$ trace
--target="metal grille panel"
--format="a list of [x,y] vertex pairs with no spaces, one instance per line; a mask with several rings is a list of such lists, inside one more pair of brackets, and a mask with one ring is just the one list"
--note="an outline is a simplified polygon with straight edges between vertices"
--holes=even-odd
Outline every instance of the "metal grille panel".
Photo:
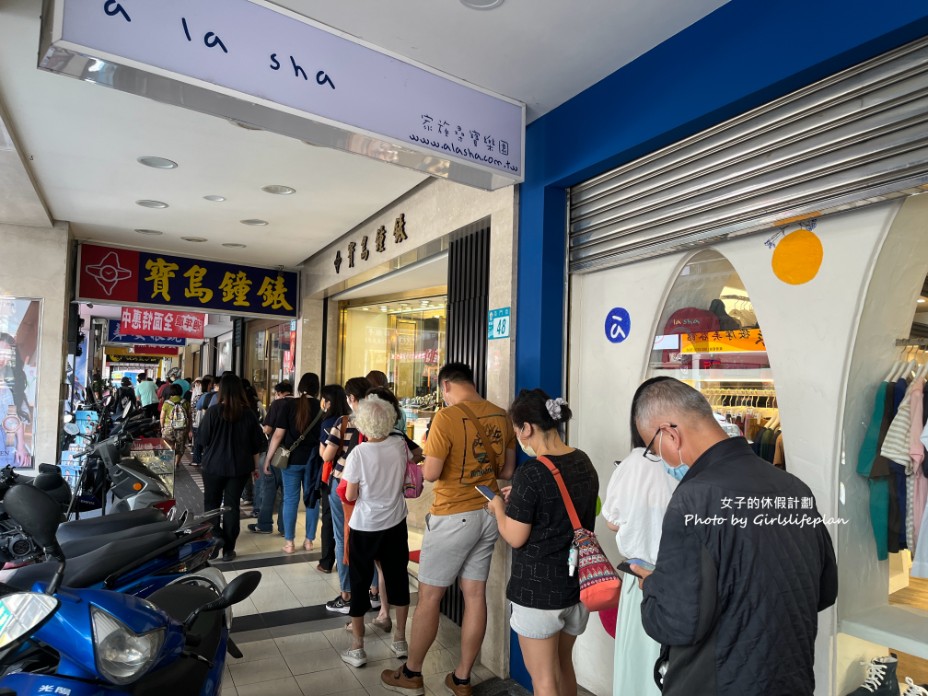
[[928,40],[921,40],[833,76],[577,186],[570,190],[570,271],[580,272],[618,265],[768,228],[783,219],[815,213],[820,214],[875,201],[928,183]]

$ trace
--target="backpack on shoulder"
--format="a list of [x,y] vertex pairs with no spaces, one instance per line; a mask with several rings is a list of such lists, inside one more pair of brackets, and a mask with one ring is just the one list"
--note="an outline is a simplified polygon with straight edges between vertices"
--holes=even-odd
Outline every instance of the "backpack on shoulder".
[[187,410],[183,401],[173,404],[172,410],[170,414],[168,423],[171,430],[175,432],[181,432],[186,431],[189,423],[189,419]]

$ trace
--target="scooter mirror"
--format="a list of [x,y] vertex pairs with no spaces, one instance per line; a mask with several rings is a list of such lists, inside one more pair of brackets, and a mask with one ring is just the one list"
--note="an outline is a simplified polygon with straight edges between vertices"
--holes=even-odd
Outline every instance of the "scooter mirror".
[[71,422],[67,422],[63,427],[64,432],[68,435],[75,436],[80,434],[80,430],[79,426],[75,423]]
[[186,628],[190,628],[201,613],[223,610],[230,606],[242,601],[251,595],[257,587],[261,579],[261,573],[257,571],[250,571],[238,576],[230,582],[219,597],[193,611],[184,622]]
[[59,600],[49,595],[34,593],[15,593],[0,598],[0,649],[6,649],[16,642],[32,634],[46,622],[55,612],[59,605]]
[[25,485],[14,485],[6,494],[3,501],[6,512],[44,549],[57,545],[56,532],[59,524],[61,513],[60,505],[45,492],[33,486]]
[[222,593],[219,599],[220,601],[224,600],[225,604],[222,608],[233,605],[242,601],[250,596],[258,586],[262,577],[260,572],[256,571],[249,571],[234,578],[228,585]]

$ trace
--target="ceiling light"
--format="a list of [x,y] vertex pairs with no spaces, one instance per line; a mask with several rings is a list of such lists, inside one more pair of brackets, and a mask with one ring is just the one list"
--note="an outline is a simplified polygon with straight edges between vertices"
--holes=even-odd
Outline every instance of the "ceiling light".
[[158,230],[146,229],[135,229],[134,231],[140,234],[154,236],[161,235],[164,233]]
[[387,312],[388,310],[386,306],[381,306],[380,309],[381,312]]
[[461,0],[462,4],[471,9],[486,10],[495,9],[503,4],[504,0]]
[[145,156],[137,158],[137,161],[141,164],[148,167],[159,169],[174,169],[178,167],[177,163],[169,159],[156,156]]
[[234,243],[223,243],[222,246],[228,248],[246,248],[246,244]]
[[202,243],[208,241],[206,238],[200,237],[181,237],[182,240],[190,242],[198,243]]
[[921,304],[926,302],[926,299],[922,297],[921,297],[917,299],[917,303]]
[[253,131],[259,131],[263,130],[262,128],[257,126],[240,121],[232,119],[230,119],[229,122],[234,125],[246,130]]
[[240,221],[242,224],[250,226],[267,226],[268,222],[264,220],[260,219],[246,219]]
[[160,201],[154,200],[145,199],[141,200],[137,200],[136,204],[143,207],[155,209],[164,209],[170,207],[167,203]]
[[219,195],[207,195],[203,197],[206,201],[215,202],[223,202],[227,199],[223,196]]
[[268,185],[263,187],[262,186],[262,191],[272,194],[281,195],[290,195],[295,193],[297,191],[293,188],[288,186],[282,185]]

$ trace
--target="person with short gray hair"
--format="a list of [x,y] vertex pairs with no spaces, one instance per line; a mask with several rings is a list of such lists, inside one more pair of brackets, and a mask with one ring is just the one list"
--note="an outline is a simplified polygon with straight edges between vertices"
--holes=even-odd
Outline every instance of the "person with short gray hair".
[[379,564],[388,595],[396,611],[396,621],[390,649],[397,658],[407,657],[406,626],[410,600],[407,572],[409,550],[406,520],[407,510],[404,495],[407,449],[403,439],[391,436],[396,418],[393,404],[372,395],[359,401],[352,421],[366,440],[355,447],[347,457],[339,490],[346,505],[355,506],[349,521],[349,575],[351,591],[349,614],[351,618],[352,646],[341,654],[342,660],[355,667],[362,667],[368,661],[364,646],[365,627],[364,616],[372,607],[368,591],[374,577],[375,561]]
[[801,480],[757,457],[743,437],[729,439],[718,423],[706,399],[698,391],[676,379],[661,377],[642,383],[632,401],[632,420],[646,446],[644,456],[680,480],[665,514],[655,570],[632,566],[643,588],[642,622],[646,632],[662,645],[660,665],[663,673],[663,696],[731,696],[758,692],[767,696],[812,696],[814,689],[814,652],[818,612],[834,604],[837,594],[837,569],[831,538],[816,507],[813,493]]

